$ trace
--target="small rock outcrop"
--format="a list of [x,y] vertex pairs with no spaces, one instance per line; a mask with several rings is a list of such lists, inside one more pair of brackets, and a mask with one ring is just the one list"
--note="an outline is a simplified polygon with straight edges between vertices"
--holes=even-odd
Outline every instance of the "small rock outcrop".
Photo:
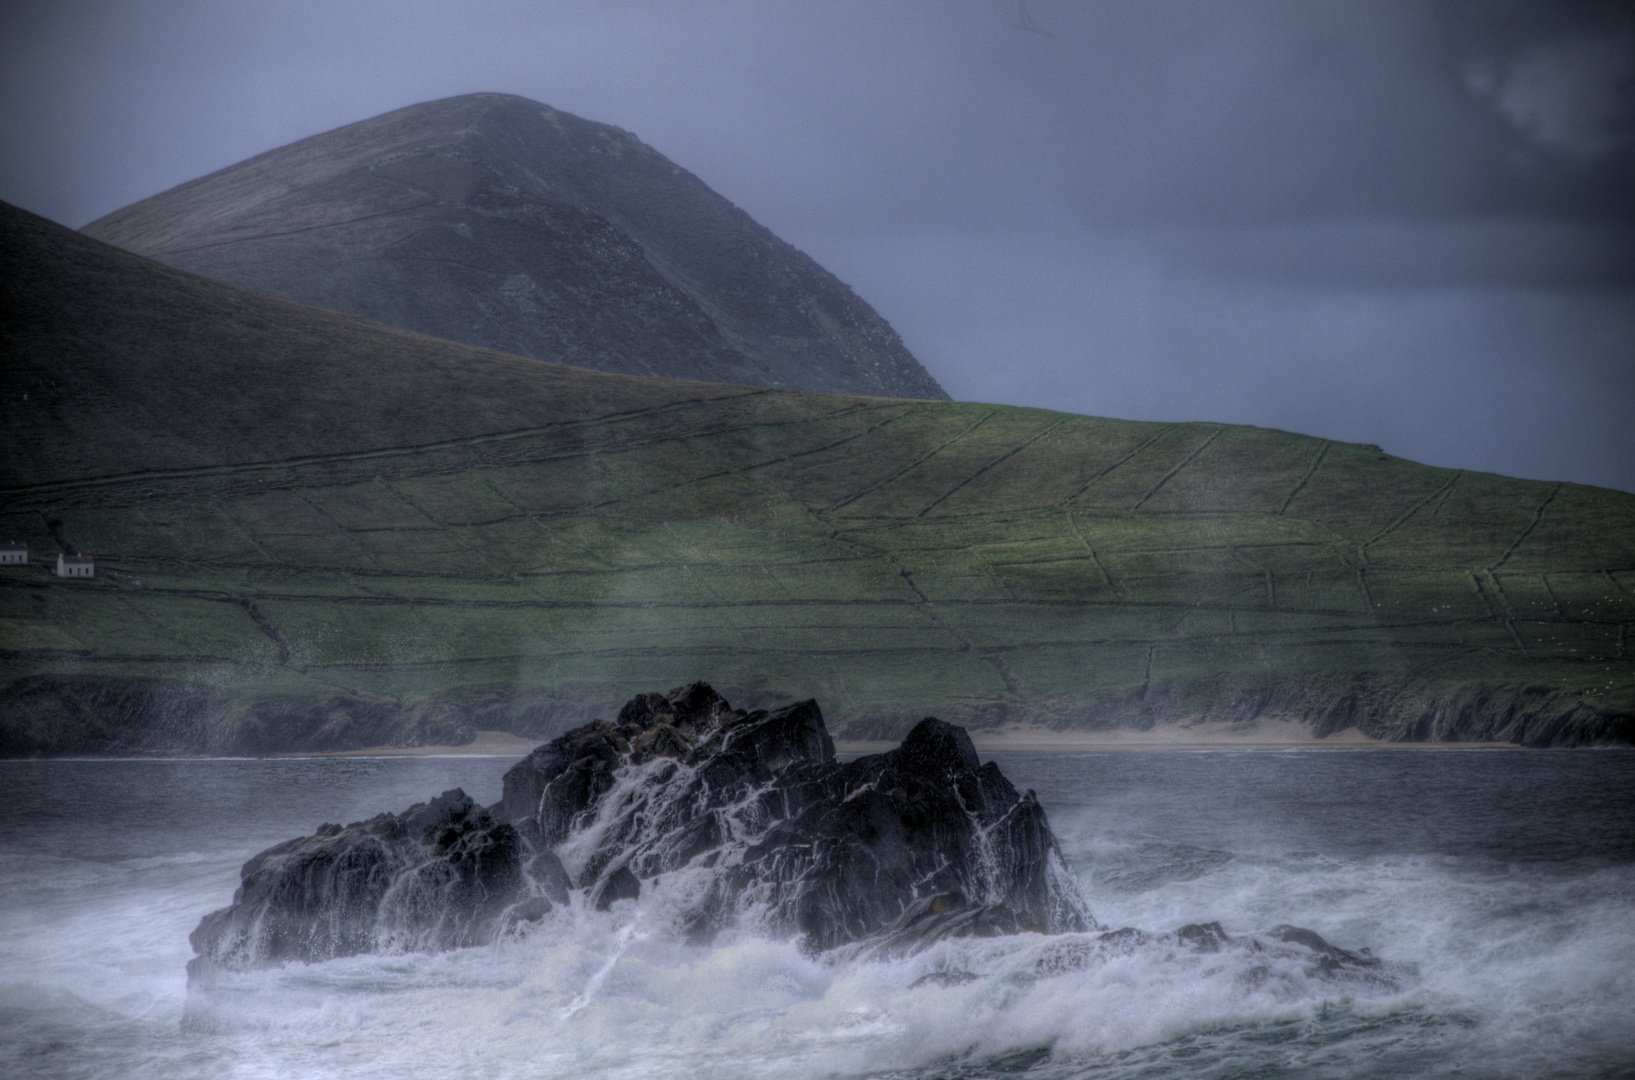
[[[1365,948],[1353,952],[1333,945],[1311,930],[1284,924],[1254,933],[1228,934],[1218,922],[1185,925],[1170,933],[1151,933],[1131,927],[1055,940],[1032,956],[1033,974],[1047,976],[1094,969],[1114,959],[1142,954],[1154,959],[1231,960],[1236,982],[1248,990],[1290,980],[1311,980],[1342,985],[1361,992],[1398,992],[1418,978],[1415,964],[1383,961]],[[952,979],[978,977],[963,971],[936,971],[925,978],[946,985]]]
[[706,943],[731,926],[801,941],[813,953],[861,942],[884,952],[911,952],[946,937],[1087,930],[1093,926],[1033,792],[1018,793],[992,763],[981,765],[964,730],[928,717],[894,751],[840,763],[815,701],[771,711],[737,711],[705,684],[630,700],[614,721],[595,721],[536,749],[506,774],[502,802],[484,810],[458,789],[411,809],[279,844],[246,863],[233,905],[205,917],[190,939],[199,955],[189,970],[250,967],[384,950],[439,950],[486,943],[523,921],[537,920],[578,893],[584,906],[601,910],[655,893],[666,918],[691,941]]
[[[639,904],[645,922],[702,945],[731,930],[800,941],[806,950],[843,960],[911,957],[951,939],[1039,933],[1036,975],[1084,970],[1140,949],[1162,957],[1237,956],[1246,985],[1295,977],[1390,989],[1412,975],[1411,968],[1335,947],[1310,930],[1283,925],[1261,933],[1230,935],[1214,922],[1154,935],[1131,927],[1102,933],[1085,908],[1037,799],[1012,787],[993,762],[982,765],[965,730],[927,717],[893,751],[839,762],[816,703],[808,700],[770,711],[736,711],[706,684],[696,683],[665,694],[643,694],[627,702],[614,721],[597,720],[539,747],[506,772],[502,802],[485,809],[456,789],[414,808],[278,844],[245,863],[233,905],[206,916],[190,938],[197,953],[189,975],[381,951],[436,951],[483,944],[567,906],[581,913]],[[961,969],[938,969],[915,982],[950,987],[983,976]]]
[[568,899],[568,879],[555,855],[525,842],[516,828],[476,805],[462,790],[455,789],[397,815],[386,814],[352,825],[325,824],[312,836],[287,841],[260,853],[244,865],[232,906],[207,915],[189,938],[199,956],[188,965],[191,975],[211,966],[245,968],[295,961],[310,962],[380,950],[437,951],[486,943],[520,920],[536,920]]

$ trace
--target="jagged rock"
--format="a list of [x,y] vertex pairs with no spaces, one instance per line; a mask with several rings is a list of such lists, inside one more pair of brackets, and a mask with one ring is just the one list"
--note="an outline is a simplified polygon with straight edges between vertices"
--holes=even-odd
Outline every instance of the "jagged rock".
[[941,938],[1081,930],[1093,926],[1033,793],[1018,794],[994,764],[980,765],[966,732],[928,717],[894,751],[839,763],[815,701],[770,711],[737,711],[704,683],[664,695],[642,694],[623,707],[616,722],[594,721],[535,750],[506,774],[502,802],[484,811],[457,789],[407,811],[281,843],[247,862],[232,907],[207,915],[190,939],[200,956],[189,970],[318,960],[373,950],[437,950],[485,943],[518,922],[537,920],[568,899],[572,881],[597,910],[644,897],[663,876],[669,913],[689,940],[706,942],[731,925],[799,939],[812,952],[854,943],[882,955],[912,953]]
[[1019,795],[993,763],[981,766],[966,732],[929,717],[913,729],[898,750],[839,763],[815,701],[800,702],[771,712],[734,710],[707,686],[695,683],[666,695],[642,694],[623,708],[616,723],[595,722],[538,749],[507,773],[501,811],[513,821],[531,821],[546,844],[557,844],[580,885],[605,896],[609,874],[643,880],[673,873],[704,874],[679,916],[689,938],[705,942],[730,925],[747,919],[776,936],[797,936],[814,952],[878,937],[879,948],[901,951],[940,937],[1084,929],[1091,925],[1034,795]]
[[1187,924],[1176,931],[1177,940],[1188,945],[1196,951],[1208,953],[1219,952],[1222,946],[1228,941],[1228,937],[1218,921],[1205,924]]
[[1046,976],[1086,970],[1118,958],[1145,951],[1157,957],[1210,957],[1227,954],[1235,956],[1240,966],[1238,980],[1247,986],[1256,986],[1274,978],[1286,978],[1296,971],[1301,978],[1348,983],[1373,989],[1398,990],[1417,976],[1415,965],[1381,960],[1364,948],[1354,952],[1334,946],[1312,930],[1282,924],[1265,931],[1229,935],[1218,922],[1184,925],[1172,933],[1149,933],[1132,927],[1061,939],[1040,953],[1034,964],[1035,974]]
[[[939,941],[1030,933],[1065,934],[1043,942],[1033,966],[1042,977],[1082,969],[1144,951],[1182,964],[1216,954],[1238,965],[1245,985],[1302,977],[1398,988],[1413,968],[1333,946],[1311,930],[1286,925],[1234,936],[1212,921],[1156,935],[1132,928],[1096,933],[1033,792],[1018,793],[992,763],[981,765],[964,730],[927,717],[891,752],[839,762],[816,703],[807,700],[771,711],[736,711],[708,686],[698,682],[665,695],[642,694],[625,705],[614,722],[597,720],[536,749],[505,774],[503,800],[486,811],[457,789],[411,809],[279,844],[246,863],[232,907],[207,915],[190,938],[198,953],[189,975],[374,951],[432,951],[488,943],[511,927],[540,920],[565,903],[603,912],[629,900],[692,941],[704,943],[731,927],[799,940],[806,949],[842,959],[883,959],[924,953]],[[981,976],[953,967],[921,977],[913,985],[956,986]]]
[[232,906],[207,915],[189,938],[198,956],[188,967],[194,975],[212,966],[244,968],[295,960],[310,962],[371,951],[392,950],[433,951],[485,943],[515,921],[537,919],[568,898],[568,878],[556,856],[526,843],[516,828],[474,804],[462,790],[455,789],[397,815],[383,814],[363,823],[322,825],[314,835],[283,842],[246,862]]
[[[376,950],[439,950],[487,943],[518,923],[538,921],[578,892],[585,907],[606,912],[622,901],[653,902],[680,933],[702,944],[732,926],[798,940],[810,951],[863,960],[912,956],[948,939],[1097,930],[1063,865],[1055,838],[1033,793],[1017,793],[993,762],[982,766],[964,730],[927,717],[893,751],[840,763],[814,701],[769,711],[737,711],[704,683],[663,694],[644,694],[627,703],[614,722],[597,720],[536,749],[505,774],[503,801],[485,811],[458,789],[407,810],[279,844],[246,863],[233,906],[205,917],[191,939],[199,955],[189,972],[316,960]],[[1256,934],[1231,935],[1213,921],[1155,935],[1131,928],[1060,938],[1035,964],[1042,976],[1080,969],[1143,949],[1176,956],[1234,953],[1246,958],[1243,977],[1254,983],[1296,969],[1308,977],[1395,985],[1407,968],[1333,946],[1311,930],[1284,925]],[[926,978],[953,986],[978,976],[961,970]]]
[[596,910],[609,910],[613,903],[622,900],[633,900],[639,898],[641,889],[639,881],[627,867],[620,867],[603,878],[596,888],[593,904]]
[[[1315,971],[1327,974],[1347,969],[1356,971],[1382,969],[1383,962],[1371,954],[1366,948],[1353,952],[1333,946],[1313,931],[1285,924],[1281,924],[1272,928],[1266,935],[1271,940],[1302,947],[1310,951]],[[1211,924],[1218,933],[1219,924]]]
[[[944,939],[970,937],[993,937],[1030,932],[1046,932],[1046,927],[1035,921],[1028,911],[1018,912],[999,904],[980,905],[969,902],[962,894],[955,892],[923,898],[915,902],[885,930],[853,950],[856,955],[871,959],[884,959],[915,955]],[[1086,929],[1084,925],[1072,929]]]

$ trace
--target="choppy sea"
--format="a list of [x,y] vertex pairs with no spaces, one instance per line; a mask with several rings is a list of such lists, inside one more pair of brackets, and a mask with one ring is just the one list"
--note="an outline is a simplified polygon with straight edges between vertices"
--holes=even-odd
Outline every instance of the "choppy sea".
[[[703,950],[669,940],[639,903],[606,913],[572,911],[494,946],[445,954],[362,957],[263,971],[188,990],[188,935],[203,914],[230,901],[240,864],[260,849],[318,826],[397,811],[456,785],[491,803],[511,758],[0,761],[0,1075],[19,1078],[484,1077],[938,1078],[1635,1077],[1635,751],[1159,752],[995,754],[1016,786],[1036,789],[1097,921],[1158,932],[1214,920],[1235,936],[1286,923],[1309,928],[1343,949],[1370,948],[1398,978],[1335,981],[1243,949],[1206,954],[1162,944],[1107,954],[1091,965],[1050,962],[1065,943],[1036,935],[947,945],[906,961],[841,963],[804,956],[793,944],[740,937]],[[975,980],[922,980],[932,970],[971,972]]]

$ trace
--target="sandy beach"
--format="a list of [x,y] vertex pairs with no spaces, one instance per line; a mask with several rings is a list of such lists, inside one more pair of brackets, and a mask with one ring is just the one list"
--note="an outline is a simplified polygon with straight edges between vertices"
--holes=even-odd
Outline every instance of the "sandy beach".
[[[1077,751],[1316,750],[1419,750],[1516,748],[1516,744],[1488,742],[1472,743],[1408,743],[1380,741],[1351,727],[1326,738],[1315,737],[1310,726],[1299,722],[1263,719],[1247,724],[1162,725],[1151,729],[1055,730],[1045,727],[1014,724],[1001,728],[977,729],[970,732],[975,747],[980,753]],[[869,753],[892,749],[897,743],[889,742],[837,741],[838,753]]]
[[473,742],[459,746],[428,745],[413,747],[379,746],[337,751],[280,753],[277,757],[372,757],[395,756],[507,756],[522,757],[547,740],[543,738],[529,738],[494,730],[478,730]]

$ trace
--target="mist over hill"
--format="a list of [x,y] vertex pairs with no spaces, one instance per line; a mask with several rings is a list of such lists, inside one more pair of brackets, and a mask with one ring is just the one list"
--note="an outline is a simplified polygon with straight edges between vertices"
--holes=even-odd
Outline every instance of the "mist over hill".
[[85,227],[91,236],[207,277],[426,334],[539,359],[618,373],[894,397],[947,398],[883,319],[835,277],[630,133],[514,96],[475,94],[416,105],[299,141],[129,206]]
[[[1543,746],[1635,741],[1635,495],[1427,467],[1360,446],[1241,426],[1123,422],[1013,407],[837,395],[624,376],[556,365],[426,337],[195,277],[5,206],[0,214],[0,337],[5,349],[0,537],[28,542],[32,565],[0,569],[0,754],[269,750],[466,740],[474,727],[549,735],[645,689],[706,678],[738,695],[816,696],[841,735],[891,738],[928,713],[979,727],[1023,721],[1063,728],[1276,718],[1402,740],[1501,739]],[[95,555],[95,580],[54,579],[42,566],[60,552]]]

